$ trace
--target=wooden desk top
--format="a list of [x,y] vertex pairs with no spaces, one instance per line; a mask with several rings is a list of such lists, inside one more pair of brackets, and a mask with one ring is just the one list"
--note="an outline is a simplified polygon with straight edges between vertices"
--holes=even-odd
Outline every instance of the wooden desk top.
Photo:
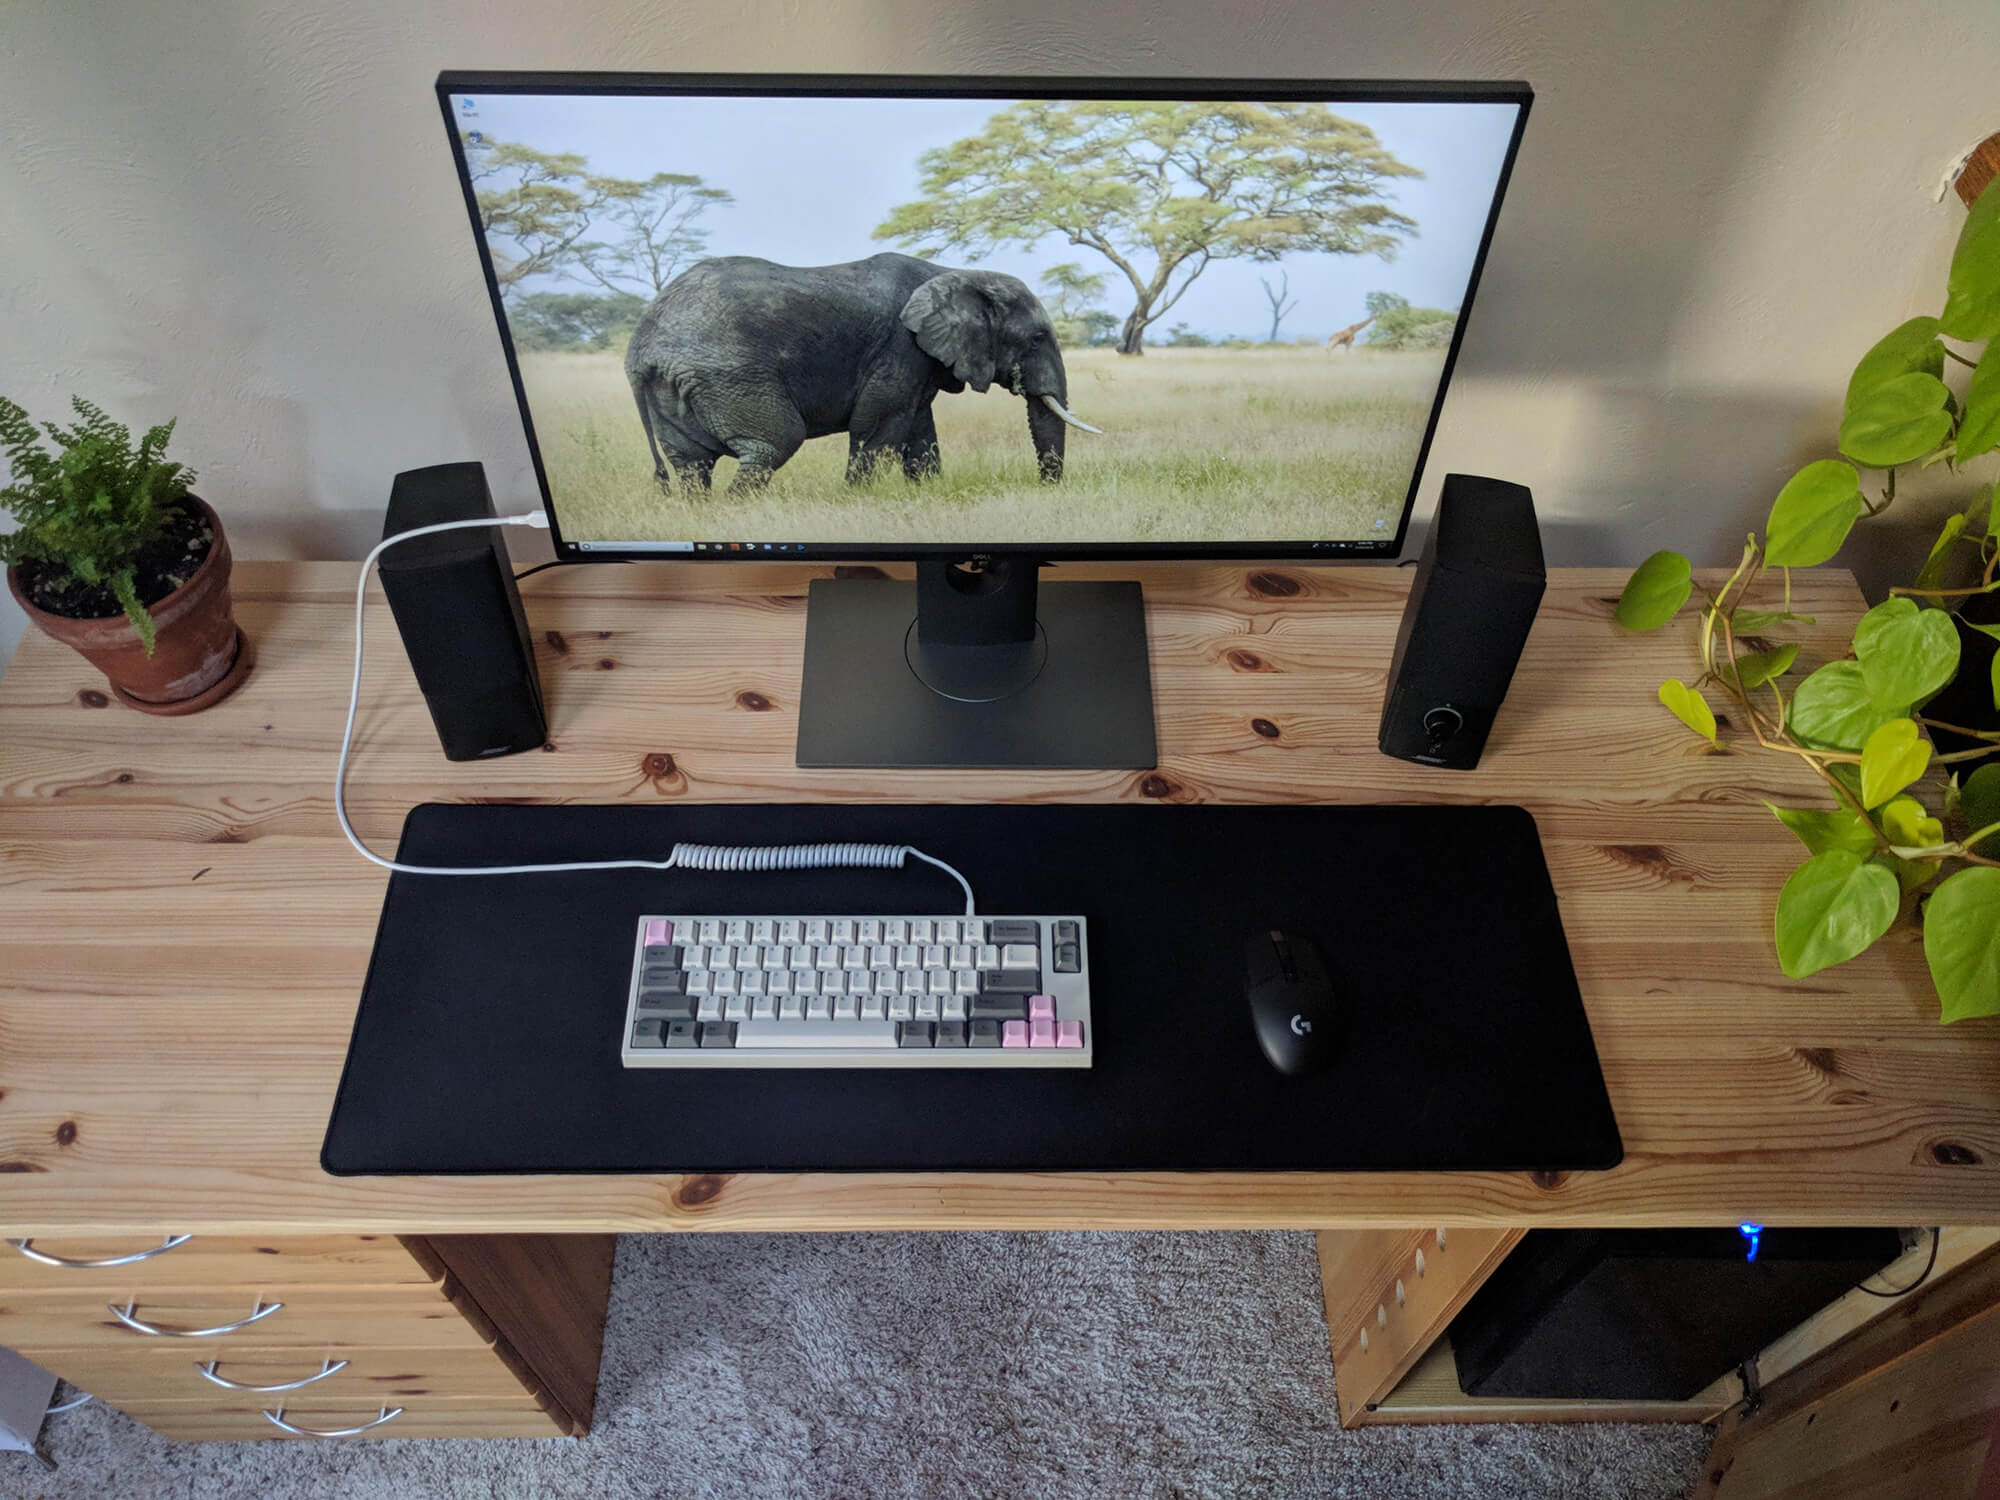
[[[150,718],[105,704],[101,682],[74,654],[31,632],[0,686],[0,1231],[384,1232],[1522,1224],[2000,1224],[2000,1020],[1940,1027],[1915,931],[1802,984],[1781,977],[1768,936],[1776,892],[1802,851],[1760,804],[1812,795],[1805,771],[1770,753],[1706,754],[1652,699],[1659,679],[1695,675],[1688,632],[1619,639],[1609,612],[1623,575],[1607,569],[1557,573],[1481,768],[1466,775],[1384,759],[1373,747],[1387,664],[1410,573],[1393,569],[1217,566],[1066,570],[1067,576],[1139,576],[1147,592],[1163,760],[1158,772],[908,773],[797,770],[792,757],[807,566],[671,564],[550,570],[524,583],[553,724],[550,752],[466,765],[444,762],[377,593],[350,806],[370,843],[393,849],[405,809],[425,799],[630,800],[1450,801],[1523,803],[1538,817],[1627,1156],[1612,1173],[957,1175],[331,1179],[316,1164],[387,877],[340,841],[329,799],[350,663],[353,564],[238,564],[235,600],[259,661],[244,687],[219,707],[186,719]],[[1818,617],[1801,668],[1840,653],[1863,601],[1845,573],[1802,576],[1797,607]]]

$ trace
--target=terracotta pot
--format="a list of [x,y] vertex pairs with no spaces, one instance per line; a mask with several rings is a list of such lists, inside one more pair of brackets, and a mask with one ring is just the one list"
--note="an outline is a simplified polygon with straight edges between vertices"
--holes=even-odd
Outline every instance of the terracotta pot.
[[204,709],[229,694],[247,674],[252,660],[247,641],[234,621],[229,588],[232,556],[219,518],[207,504],[191,494],[185,498],[207,521],[213,538],[208,554],[187,583],[149,607],[156,626],[155,651],[149,658],[134,627],[124,614],[90,619],[69,618],[39,609],[27,596],[13,566],[6,571],[10,592],[31,620],[47,635],[72,647],[105,674],[115,695],[130,706],[153,714],[180,715]]

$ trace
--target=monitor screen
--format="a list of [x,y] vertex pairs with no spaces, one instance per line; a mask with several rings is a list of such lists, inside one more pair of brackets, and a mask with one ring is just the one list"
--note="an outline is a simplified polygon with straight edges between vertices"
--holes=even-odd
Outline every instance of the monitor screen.
[[445,74],[437,85],[559,551],[570,557],[903,557],[1018,549],[1068,557],[1389,555],[1397,551],[1530,97],[1523,85],[1373,85]]

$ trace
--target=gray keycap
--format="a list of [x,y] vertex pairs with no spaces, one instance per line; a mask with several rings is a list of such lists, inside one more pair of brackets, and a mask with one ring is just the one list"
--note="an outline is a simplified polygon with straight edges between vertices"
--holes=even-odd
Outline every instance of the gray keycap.
[[964,1047],[966,1043],[966,1022],[949,1020],[939,1022],[936,1027],[935,1042],[936,1047]]
[[735,1046],[736,1023],[712,1021],[701,1023],[700,1044],[702,1048],[727,1048]]
[[670,1048],[692,1048],[699,1046],[699,1035],[696,1021],[678,1019],[667,1022],[665,1029],[665,1045]]
[[998,1048],[1001,1044],[1001,1029],[999,1020],[991,1019],[974,1019],[968,1023],[968,1037],[969,1045],[976,1048],[983,1047]]
[[637,1014],[642,1017],[661,1019],[693,1019],[696,1015],[697,1000],[693,997],[675,994],[650,994],[642,992],[637,1003]]
[[632,1043],[633,1047],[660,1047],[664,1045],[663,1032],[664,1021],[656,1019],[643,1019],[636,1022],[633,1032]]
[[980,976],[979,994],[1010,995],[1028,995],[1042,992],[1039,969],[1003,969],[983,971]]
[[1054,947],[1054,968],[1057,973],[1080,973],[1080,945],[1073,941],[1058,941]]
[[968,1015],[976,1022],[984,1020],[995,1022],[1010,1019],[1026,1019],[1028,1014],[1028,993],[991,992],[969,997],[967,1001]]
[[1038,944],[1040,936],[1039,923],[1031,920],[1011,919],[1001,919],[988,922],[987,942],[995,944],[1004,944],[1014,942]]
[[933,1023],[927,1022],[910,1021],[897,1023],[899,1028],[898,1045],[905,1048],[927,1048],[933,1046]]

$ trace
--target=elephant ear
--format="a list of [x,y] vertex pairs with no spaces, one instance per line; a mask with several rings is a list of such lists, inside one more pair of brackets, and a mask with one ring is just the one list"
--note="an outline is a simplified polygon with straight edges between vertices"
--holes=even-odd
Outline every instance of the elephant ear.
[[948,368],[958,380],[980,392],[986,391],[995,376],[996,356],[991,304],[971,276],[959,272],[945,272],[924,283],[908,299],[900,319],[924,352]]

